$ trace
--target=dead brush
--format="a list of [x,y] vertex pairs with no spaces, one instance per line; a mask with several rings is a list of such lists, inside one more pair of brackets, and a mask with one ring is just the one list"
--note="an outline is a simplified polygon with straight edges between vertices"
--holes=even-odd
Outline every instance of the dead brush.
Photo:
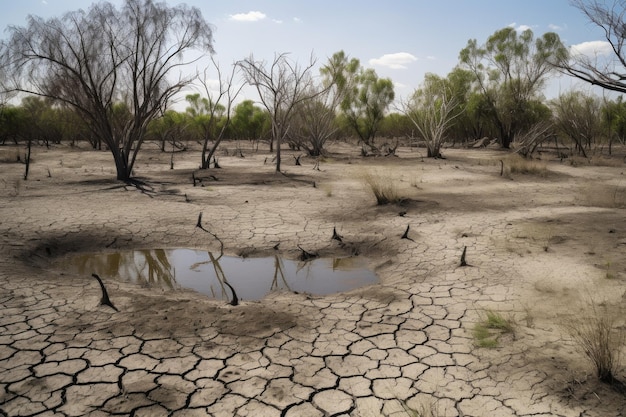
[[517,154],[512,154],[502,160],[503,164],[503,173],[508,177],[515,174],[524,175],[534,175],[542,177],[546,177],[549,171],[546,163],[541,161],[525,158]]
[[378,171],[374,172],[366,172],[362,177],[365,184],[376,198],[377,205],[396,204],[407,200],[407,198],[401,195],[395,179],[389,175]]
[[592,300],[574,317],[570,317],[563,322],[564,329],[572,338],[577,346],[585,355],[593,365],[600,381],[614,385],[623,385],[615,378],[620,369],[623,350],[626,346],[626,330],[623,326],[619,327],[619,320],[622,316],[619,311],[613,311],[605,305],[601,305]]
[[578,195],[583,205],[606,208],[622,208],[626,207],[626,187],[621,185],[599,184],[595,183],[581,186]]

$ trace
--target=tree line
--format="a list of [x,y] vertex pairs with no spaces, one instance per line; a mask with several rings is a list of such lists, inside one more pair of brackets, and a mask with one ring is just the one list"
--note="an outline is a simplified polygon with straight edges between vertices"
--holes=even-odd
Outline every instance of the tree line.
[[[0,143],[37,142],[47,145],[68,141],[86,141],[94,148],[110,150],[120,180],[129,181],[138,152],[145,140],[158,142],[162,150],[183,149],[190,140],[202,144],[201,168],[210,168],[222,139],[267,140],[276,156],[276,171],[280,171],[282,145],[316,156],[323,154],[328,139],[356,136],[364,156],[391,153],[396,149],[378,138],[402,138],[424,146],[428,157],[441,157],[443,143],[475,142],[488,137],[528,158],[544,140],[567,145],[571,151],[587,156],[590,151],[626,142],[626,106],[621,97],[607,98],[580,91],[569,91],[549,101],[542,94],[549,78],[560,72],[617,92],[626,92],[619,64],[626,61],[622,55],[622,17],[617,2],[612,8],[581,0],[572,2],[594,23],[604,28],[619,63],[609,67],[586,56],[572,54],[552,31],[536,37],[530,28],[521,32],[509,27],[497,31],[483,42],[471,38],[459,54],[459,64],[446,76],[427,74],[418,88],[406,98],[396,98],[392,79],[384,78],[340,50],[316,71],[317,61],[313,56],[304,64],[293,60],[289,54],[277,53],[272,61],[257,60],[253,55],[240,60],[226,71],[214,60],[203,72],[186,75],[180,71],[213,52],[213,28],[204,19],[198,9],[182,5],[172,7],[149,0],[126,0],[119,9],[107,2],[96,3],[86,11],[81,10],[48,20],[31,16],[26,27],[9,27],[9,38],[0,43],[0,78],[3,100],[0,106]],[[185,111],[171,110],[172,100],[193,85],[197,91],[185,95]],[[258,101],[237,100],[243,86],[248,84],[258,92]],[[9,97],[22,97],[20,105],[7,104]],[[210,78],[217,79],[217,91],[212,87]]]

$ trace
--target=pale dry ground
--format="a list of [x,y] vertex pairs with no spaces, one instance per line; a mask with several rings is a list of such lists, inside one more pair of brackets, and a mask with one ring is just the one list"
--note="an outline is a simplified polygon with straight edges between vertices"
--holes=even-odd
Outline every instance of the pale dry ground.
[[[284,156],[284,175],[274,174],[269,153],[244,149],[245,158],[220,155],[222,168],[205,174],[204,186],[192,187],[191,174],[199,161],[198,151],[175,154],[175,170],[169,170],[169,157],[147,144],[137,164],[136,175],[148,184],[143,191],[115,181],[110,153],[67,148],[34,148],[29,180],[22,181],[24,166],[13,162],[16,148],[0,147],[0,247],[0,415],[64,415],[357,416],[406,415],[401,402],[416,410],[433,403],[439,416],[626,416],[626,396],[597,381],[592,368],[563,329],[563,322],[576,318],[589,298],[617,310],[626,306],[626,168],[617,157],[611,167],[549,162],[546,176],[499,176],[501,151],[446,149],[447,160],[425,160],[414,150],[400,149],[398,158],[359,158],[356,146],[335,145],[316,171],[309,157],[296,167],[290,155]],[[69,274],[54,264],[66,254],[124,249],[190,247],[217,251],[218,241],[194,226],[201,211],[204,227],[223,241],[226,254],[252,256],[272,255],[278,242],[281,255],[297,258],[299,246],[323,256],[366,256],[380,277],[381,284],[329,296],[281,293],[234,307],[188,291],[168,292],[108,280],[109,295],[120,312],[99,305],[100,291],[92,277]],[[514,322],[515,333],[501,336],[497,349],[477,348],[471,332],[486,310],[494,310]],[[369,171],[389,178],[409,200],[401,205],[378,206],[361,178]],[[333,226],[344,238],[345,245],[331,240]],[[459,267],[460,255],[466,246],[468,267]],[[409,240],[399,238],[409,224]],[[626,381],[624,366],[619,377]]]

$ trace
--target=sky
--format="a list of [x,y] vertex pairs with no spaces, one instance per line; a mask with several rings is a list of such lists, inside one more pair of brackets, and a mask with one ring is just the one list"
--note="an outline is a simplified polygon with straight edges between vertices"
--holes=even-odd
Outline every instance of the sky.
[[[567,0],[386,0],[327,0],[307,1],[285,0],[186,0],[187,4],[200,9],[204,17],[214,28],[215,58],[223,68],[252,54],[256,60],[272,61],[276,53],[289,53],[291,58],[302,65],[307,65],[312,54],[317,60],[317,67],[324,65],[335,52],[342,50],[351,58],[358,58],[363,66],[374,68],[379,76],[392,78],[397,97],[406,97],[422,82],[426,73],[434,73],[445,77],[458,63],[459,53],[470,39],[476,39],[480,46],[497,30],[510,26],[518,30],[531,29],[537,38],[546,32],[556,32],[566,46],[583,50],[592,46],[601,51],[606,45],[602,30],[588,21],[587,17]],[[24,26],[29,14],[47,18],[60,16],[65,12],[89,7],[91,0],[0,0],[0,25],[3,39],[9,35],[4,29],[11,25]],[[545,92],[546,98],[553,98],[570,88],[589,89],[586,85],[574,82],[568,77],[563,76],[552,79]],[[255,100],[254,91],[246,90],[243,97]],[[176,0],[165,0],[170,6],[183,2]],[[123,0],[110,0],[113,4],[120,5]]]

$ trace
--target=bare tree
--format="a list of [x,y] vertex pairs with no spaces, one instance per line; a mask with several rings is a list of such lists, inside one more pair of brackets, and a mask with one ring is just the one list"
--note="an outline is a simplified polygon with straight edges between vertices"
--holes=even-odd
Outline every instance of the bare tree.
[[515,143],[515,152],[521,155],[525,158],[530,158],[539,145],[552,136],[553,123],[550,121],[540,121],[535,123],[526,130],[525,131],[517,132],[514,139]]
[[[314,99],[302,102],[295,110],[294,115],[293,127],[289,132],[289,141],[295,146],[304,148],[310,156],[320,156],[324,151],[324,146],[329,139],[337,132],[338,128],[335,109],[339,104],[335,97],[329,94],[329,88],[324,92]],[[312,94],[317,94],[317,92],[312,92]]]
[[591,148],[592,143],[601,135],[602,131],[601,101],[598,97],[578,91],[570,91],[551,101],[551,105],[556,126],[561,132],[572,140],[578,153],[582,154],[585,158],[588,156],[585,150]]
[[626,16],[626,4],[623,0],[605,1],[571,0],[572,4],[583,12],[591,22],[603,29],[607,41],[613,53],[614,57],[605,57],[601,54],[596,54],[592,57],[579,51],[571,50],[569,56],[554,60],[554,65],[563,72],[593,85],[597,85],[608,90],[626,93],[626,28],[624,20]]
[[[163,113],[171,97],[193,80],[194,76],[184,77],[179,73],[174,81],[168,79],[174,72],[199,59],[205,53],[212,52],[212,28],[203,18],[199,9],[181,5],[169,7],[164,3],[147,0],[126,0],[119,10],[109,2],[94,3],[87,12],[81,10],[67,13],[63,17],[46,20],[31,16],[26,27],[10,27],[11,38],[0,46],[0,63],[7,73],[14,74],[11,85],[5,85],[4,89],[48,97],[76,108],[93,133],[107,145],[113,156],[119,180],[129,180],[149,122]],[[196,49],[203,53],[188,59],[184,53]],[[115,105],[123,104],[127,111],[123,114],[114,112]]]
[[[212,57],[211,62],[217,73],[218,79],[218,90],[217,94],[213,94],[211,90],[211,84],[207,75],[207,69],[204,70],[203,75],[199,80],[201,88],[206,96],[205,114],[199,116],[205,116],[202,124],[203,136],[204,136],[201,157],[201,169],[209,169],[210,163],[231,121],[231,112],[234,102],[244,85],[234,86],[234,77],[237,69],[237,65],[233,65],[230,75],[224,77],[219,65]],[[219,113],[223,113],[224,119],[218,128],[217,126]],[[213,139],[213,144],[209,150],[209,143]]]
[[257,89],[261,102],[270,114],[271,122],[272,141],[276,141],[276,172],[280,172],[281,162],[281,143],[289,133],[292,114],[297,105],[305,101],[314,98],[317,93],[312,93],[314,84],[310,72],[316,62],[312,55],[307,66],[303,67],[291,61],[286,53],[276,54],[273,62],[269,65],[264,61],[256,61],[252,55],[248,58],[238,62],[237,65],[243,70],[246,82]]
[[433,74],[427,74],[424,82],[421,88],[415,90],[409,101],[401,103],[401,110],[409,119],[413,124],[426,144],[427,148],[427,157],[439,158],[442,157],[440,150],[447,132],[455,118],[461,114],[458,108],[458,101],[453,95],[446,84],[445,80]]

